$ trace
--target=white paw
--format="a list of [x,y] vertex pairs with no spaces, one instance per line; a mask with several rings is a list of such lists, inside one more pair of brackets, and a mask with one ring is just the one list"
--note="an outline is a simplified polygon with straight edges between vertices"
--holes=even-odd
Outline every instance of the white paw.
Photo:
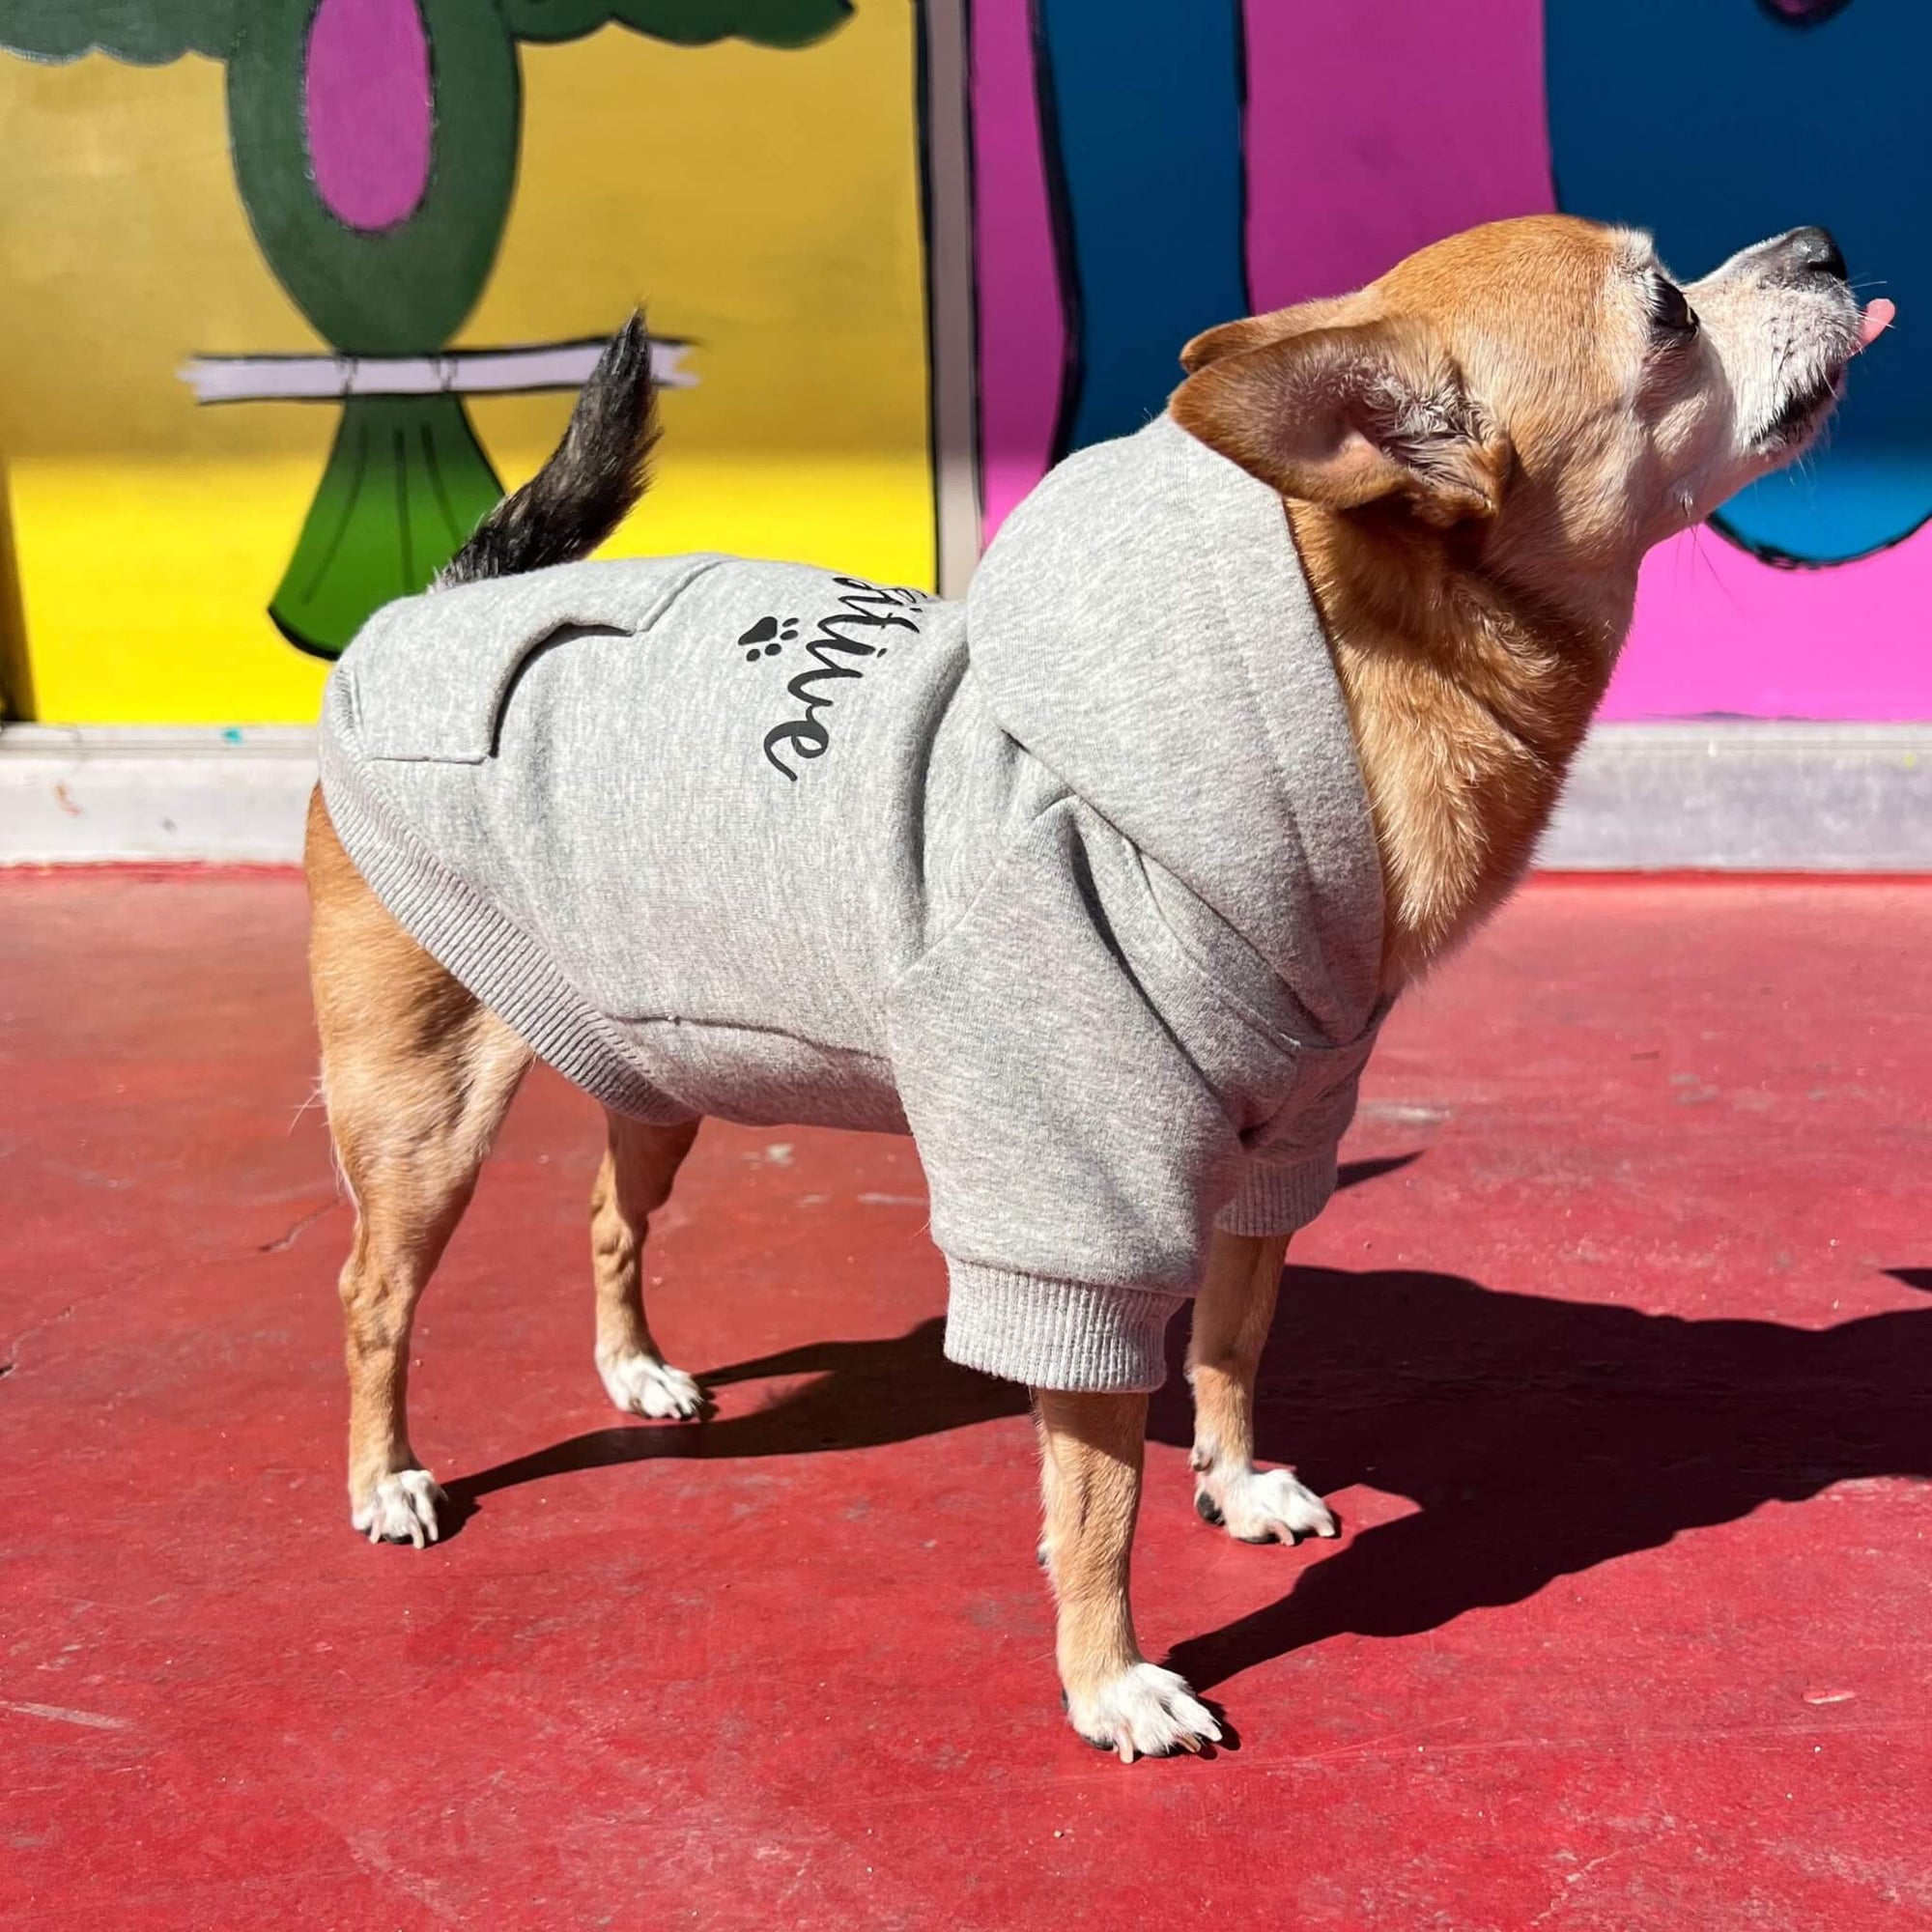
[[1178,1674],[1143,1661],[1092,1691],[1066,1695],[1067,1714],[1074,1730],[1094,1746],[1117,1752],[1124,1764],[1138,1756],[1163,1756],[1180,1748],[1197,1752],[1204,1743],[1218,1743],[1223,1735],[1211,1714],[1194,1696],[1188,1684]]
[[700,1386],[684,1372],[638,1353],[597,1363],[603,1383],[614,1406],[624,1412],[659,1419],[693,1419],[701,1414],[706,1402]]
[[419,1548],[439,1539],[436,1504],[447,1500],[444,1492],[425,1468],[405,1469],[381,1478],[371,1498],[352,1511],[352,1525],[368,1536],[371,1543],[409,1543]]
[[1337,1521],[1325,1504],[1286,1469],[1257,1470],[1250,1465],[1244,1469],[1211,1467],[1197,1474],[1196,1509],[1206,1521],[1224,1526],[1235,1539],[1250,1543],[1279,1542],[1293,1544],[1308,1533],[1330,1539],[1339,1534]]

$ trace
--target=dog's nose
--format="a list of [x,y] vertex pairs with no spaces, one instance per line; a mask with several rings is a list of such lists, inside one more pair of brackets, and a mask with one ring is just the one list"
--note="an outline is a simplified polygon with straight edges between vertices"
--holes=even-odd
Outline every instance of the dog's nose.
[[1817,226],[1806,226],[1793,230],[1783,238],[1781,251],[1789,267],[1795,271],[1824,273],[1841,281],[1848,280],[1847,265],[1838,244],[1827,229]]

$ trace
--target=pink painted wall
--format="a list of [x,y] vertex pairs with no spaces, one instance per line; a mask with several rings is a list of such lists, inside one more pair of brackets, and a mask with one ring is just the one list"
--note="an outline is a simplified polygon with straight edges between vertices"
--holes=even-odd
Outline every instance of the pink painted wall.
[[[1358,285],[1416,246],[1473,222],[1553,207],[1545,91],[1542,0],[1247,0],[1249,270],[1256,306],[1267,308]],[[1932,654],[1916,647],[1932,605],[1932,527],[1886,553],[1828,569],[1775,569],[1704,529],[1662,546],[1644,568],[1634,633],[1602,715],[1617,719],[1729,715],[1882,720],[1932,718]],[[974,10],[974,103],[985,526],[988,537],[1046,466],[1063,369],[1064,332],[1035,97],[1027,0],[979,0]]]
[[1419,246],[1473,223],[1554,207],[1545,110],[1542,0],[1261,0],[1246,9],[1248,64],[1249,269],[1256,307],[1269,309],[1360,286]]
[[972,9],[973,124],[981,475],[985,541],[1045,470],[1059,403],[1064,357],[1064,320],[1041,153],[1028,0],[977,0]]
[[1702,528],[1661,545],[1645,562],[1633,633],[1601,716],[1624,720],[1730,714],[1750,717],[1893,721],[1932,719],[1932,654],[1921,646],[1932,600],[1932,531],[1923,530],[1887,552],[1828,568],[1789,570],[1769,566]]

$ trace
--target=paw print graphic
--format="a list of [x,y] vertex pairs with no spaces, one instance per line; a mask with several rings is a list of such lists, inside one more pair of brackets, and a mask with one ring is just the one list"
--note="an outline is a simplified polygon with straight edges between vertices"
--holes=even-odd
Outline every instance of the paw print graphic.
[[791,616],[783,619],[768,615],[757,620],[738,639],[739,645],[745,648],[747,663],[757,663],[761,658],[779,656],[784,643],[795,640],[799,634],[799,621]]

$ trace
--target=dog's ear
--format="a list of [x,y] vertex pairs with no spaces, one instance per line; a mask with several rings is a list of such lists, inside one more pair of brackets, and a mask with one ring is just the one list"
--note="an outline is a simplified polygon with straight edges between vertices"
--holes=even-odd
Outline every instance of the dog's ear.
[[1423,521],[1438,528],[1495,516],[1513,460],[1509,443],[1467,394],[1460,370],[1428,325],[1416,319],[1383,319],[1349,326],[1305,329],[1207,360],[1175,393],[1170,412],[1182,428],[1285,496],[1346,511],[1392,497],[1406,499]]
[[1355,318],[1366,298],[1359,295],[1321,298],[1223,324],[1196,335],[1182,349],[1179,359],[1183,369],[1189,376],[1230,355],[1245,353],[1318,327],[1332,327]]

